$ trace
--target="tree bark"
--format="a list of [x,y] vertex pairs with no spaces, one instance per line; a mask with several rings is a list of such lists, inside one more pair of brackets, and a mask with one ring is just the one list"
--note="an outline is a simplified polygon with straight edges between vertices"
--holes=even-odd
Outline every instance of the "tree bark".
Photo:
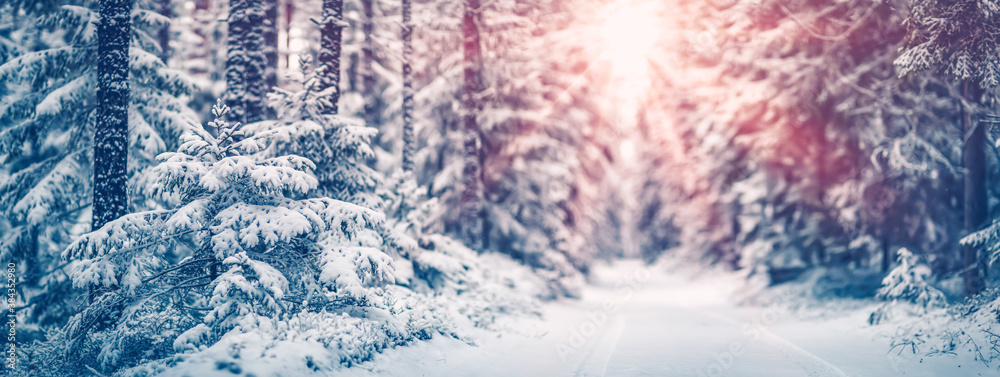
[[[981,229],[986,223],[988,215],[988,208],[986,184],[985,137],[984,127],[978,127],[972,115],[973,110],[963,105],[963,127],[965,138],[963,145],[963,161],[966,172],[964,179],[964,220],[966,231],[970,233]],[[978,248],[969,245],[963,247],[963,277],[966,295],[971,296],[977,294],[984,289],[983,268]],[[966,81],[963,90],[966,100],[978,103],[980,92],[977,84]]]
[[321,46],[318,58],[318,68],[323,70],[320,80],[321,89],[333,88],[330,99],[330,107],[324,110],[328,114],[337,114],[340,91],[340,62],[343,24],[343,0],[323,0],[323,25],[321,31]]
[[282,26],[285,32],[285,42],[284,40],[285,51],[278,51],[281,54],[280,59],[284,61],[284,66],[287,70],[291,65],[291,57],[290,50],[291,40],[292,40],[290,31],[292,22],[294,16],[295,8],[293,0],[288,0],[284,2],[284,22]]
[[98,25],[98,63],[97,113],[94,143],[94,187],[92,229],[96,230],[109,222],[126,214],[128,209],[127,182],[128,111],[130,91],[128,79],[129,69],[129,48],[131,29],[131,0],[100,0],[100,11],[101,21]]
[[412,171],[414,166],[414,156],[416,152],[416,143],[413,125],[412,115],[415,108],[411,62],[413,52],[412,41],[412,37],[413,27],[411,17],[411,0],[402,0],[402,41],[403,45],[402,68],[402,76],[403,86],[402,93],[403,97],[402,110],[403,125],[402,136],[403,140],[402,163],[402,167],[404,171]]
[[477,113],[480,108],[478,96],[481,90],[481,73],[482,65],[481,42],[477,22],[480,0],[466,0],[462,26],[463,34],[463,48],[464,80],[462,94],[464,137],[463,149],[464,153],[463,186],[460,219],[464,234],[464,240],[470,248],[477,249],[481,247],[483,238],[481,218],[482,204],[482,190],[480,158],[480,132],[477,120]]
[[[264,52],[267,60],[266,77],[266,89],[269,91],[278,85],[278,66],[279,62],[278,43],[278,35],[277,31],[278,23],[278,18],[279,0],[265,0],[265,22],[263,30],[264,46]],[[268,107],[268,117],[273,118],[273,111]]]
[[[881,272],[884,274],[888,273],[892,263],[895,259],[892,254],[891,249],[891,245],[889,239],[889,232],[887,229],[883,229],[880,244],[882,250],[881,267]],[[883,226],[887,226],[887,224]]]
[[263,33],[265,17],[263,0],[230,0],[229,33],[227,44],[228,50],[226,73],[227,88],[226,103],[231,109],[231,116],[233,120],[245,123],[255,122],[264,119],[266,112],[266,82],[267,58],[264,51],[265,41]]

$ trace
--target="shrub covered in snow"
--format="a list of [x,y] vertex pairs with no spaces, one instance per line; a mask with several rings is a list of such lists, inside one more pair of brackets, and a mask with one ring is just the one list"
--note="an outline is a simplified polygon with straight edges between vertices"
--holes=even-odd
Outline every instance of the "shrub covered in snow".
[[275,133],[277,141],[268,153],[274,155],[296,154],[307,158],[317,164],[314,173],[319,183],[316,188],[319,195],[372,208],[379,207],[379,201],[374,191],[381,181],[381,174],[368,166],[365,161],[375,157],[371,145],[371,139],[376,135],[377,130],[364,124],[362,120],[337,114],[329,114],[323,110],[333,106],[330,102],[331,94],[339,89],[331,87],[321,90],[320,79],[322,75],[322,69],[310,70],[309,58],[300,60],[302,80],[292,83],[294,89],[275,88],[269,95],[271,106],[276,109],[278,118],[247,125],[252,129],[271,130]]
[[931,269],[921,262],[919,258],[906,248],[901,248],[897,251],[898,263],[882,280],[882,287],[876,292],[876,298],[887,302],[869,316],[869,323],[878,324],[889,317],[899,303],[911,304],[906,309],[915,309],[917,313],[926,313],[927,309],[944,307],[947,303],[945,295],[939,290],[931,285],[927,280],[931,275]]
[[880,299],[893,302],[900,301],[910,302],[923,307],[941,306],[946,303],[945,295],[939,290],[933,287],[927,280],[931,275],[931,271],[929,267],[920,262],[919,258],[906,248],[900,248],[897,253],[898,257],[898,265],[890,271],[883,280],[883,286],[877,293],[876,297]]
[[935,308],[922,313],[911,312],[906,315],[895,316],[881,324],[890,328],[891,354],[911,354],[927,356],[965,354],[986,365],[995,367],[995,362],[1000,359],[1000,290],[990,289],[961,303],[944,308]]

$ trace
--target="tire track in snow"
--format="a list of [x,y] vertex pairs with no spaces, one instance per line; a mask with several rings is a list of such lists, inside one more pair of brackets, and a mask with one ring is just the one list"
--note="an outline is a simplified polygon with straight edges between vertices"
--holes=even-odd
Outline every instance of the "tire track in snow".
[[768,330],[763,330],[764,338],[765,342],[775,348],[787,359],[804,369],[810,376],[817,377],[835,376],[838,377],[848,377],[848,375],[837,367],[814,354],[796,345],[792,342],[784,338],[779,336]]
[[608,327],[594,346],[590,350],[583,359],[581,364],[574,374],[575,377],[597,377],[605,375],[610,360],[625,329],[626,325],[624,315],[619,314],[612,319]]
[[[777,350],[781,355],[804,370],[810,377],[849,377],[845,372],[817,355],[802,348],[785,338],[780,336],[765,328],[758,328],[762,335],[760,339],[766,344]],[[735,326],[739,328],[742,324],[734,320],[709,311],[691,307],[683,307],[689,310],[708,316]]]

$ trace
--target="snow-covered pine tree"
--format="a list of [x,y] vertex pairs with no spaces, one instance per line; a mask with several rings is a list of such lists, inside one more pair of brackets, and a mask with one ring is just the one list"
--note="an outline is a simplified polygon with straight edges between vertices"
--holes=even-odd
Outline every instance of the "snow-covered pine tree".
[[[582,242],[584,247],[561,246],[558,250],[550,245],[558,244],[568,245],[587,239],[579,236],[592,233],[581,229],[598,229],[592,225],[601,215],[599,193],[588,180],[600,175],[605,154],[590,145],[601,142],[603,136],[584,130],[594,127],[581,101],[582,95],[565,92],[581,87],[580,82],[572,76],[570,64],[555,57],[523,68],[513,68],[532,60],[523,58],[545,42],[524,37],[541,30],[530,26],[536,19],[520,18],[520,14],[531,13],[532,7],[518,7],[512,2],[506,2],[501,6],[491,6],[483,11],[496,16],[492,24],[498,36],[491,41],[504,49],[490,54],[490,59],[508,62],[488,75],[503,88],[504,95],[484,94],[481,102],[490,103],[491,124],[513,125],[520,116],[534,116],[532,111],[544,112],[538,101],[543,96],[560,97],[562,102],[559,109],[547,116],[560,121],[558,126],[548,130],[546,121],[538,121],[537,131],[517,142],[506,139],[516,130],[513,126],[496,138],[497,153],[504,155],[495,159],[498,172],[495,178],[499,183],[510,177],[520,177],[529,180],[509,186],[534,187],[564,186],[567,176],[572,182],[568,200],[540,203],[536,213],[547,213],[559,221],[544,221],[550,225],[565,222],[573,226],[547,228],[532,237],[532,245],[549,245],[535,248],[525,260],[548,260],[565,250],[585,250],[590,243]],[[462,155],[464,133],[460,103],[463,81],[462,53],[457,49],[448,54],[440,54],[439,45],[461,45],[463,2],[413,3],[412,23],[422,26],[411,31],[414,52],[411,64],[413,87],[423,88],[413,96],[414,174],[418,184],[426,188],[427,197],[436,198],[441,205],[421,206],[418,217],[426,215],[426,219],[397,223],[408,230],[412,226],[427,227],[409,234],[444,232],[461,238],[459,214],[464,159],[451,157]],[[395,27],[379,15],[393,14],[392,4],[380,3],[373,10],[375,21],[376,80],[380,91],[387,98],[401,97],[399,75],[392,72],[394,42],[383,33]],[[360,57],[365,35],[351,28],[343,34],[342,71],[351,81],[342,85],[339,108],[342,114],[363,114],[362,81],[353,79],[351,65]],[[402,103],[394,102],[384,112],[386,122],[368,127],[381,127],[375,150],[380,168],[397,166],[396,158],[382,150],[399,150]],[[517,149],[529,145],[530,138],[543,136],[551,142],[539,147],[537,155],[547,157],[526,159],[533,167],[515,172],[504,167],[504,161],[518,153],[530,153]],[[517,91],[538,80],[519,81],[517,85],[507,85],[518,75],[548,82],[543,90],[531,86],[534,111],[518,104]],[[497,227],[492,229],[493,244],[508,243],[521,250],[527,244],[524,232],[501,233]],[[344,4],[344,20],[362,30],[364,6],[358,2],[348,2]],[[558,163],[575,173],[534,176],[554,159],[567,159]],[[572,229],[571,242],[553,241],[548,238],[558,229]],[[518,210],[511,195],[497,211],[510,214]],[[549,76],[542,73],[546,64],[558,64],[562,70],[560,74]],[[392,195],[381,195],[386,205],[395,208],[402,203]],[[575,158],[585,155],[592,160],[592,166],[582,166]],[[556,147],[570,150],[569,155],[544,152]],[[563,256],[560,270],[572,270],[571,264]],[[290,87],[289,98],[304,91]],[[574,136],[586,141],[576,147]],[[532,228],[518,225],[507,230]],[[530,194],[534,198],[543,199],[549,196]],[[520,255],[521,251],[501,250]],[[551,35],[549,42],[561,40]],[[398,183],[395,176],[387,182]]]
[[[872,279],[857,279],[856,284],[875,280],[878,262],[894,259],[888,251],[903,240],[925,251],[934,269],[949,269],[949,240],[955,241],[955,194],[949,190],[960,157],[949,137],[957,132],[948,125],[955,113],[951,86],[925,74],[897,80],[891,61],[902,36],[900,4],[884,3],[871,7],[843,3],[787,4],[775,1],[723,5],[691,4],[692,20],[715,19],[711,27],[692,25],[681,28],[704,33],[685,40],[687,55],[673,58],[673,66],[708,68],[704,81],[685,77],[668,78],[660,87],[676,86],[676,95],[663,95],[652,108],[672,109],[649,119],[668,119],[664,134],[672,152],[659,171],[665,183],[678,176],[682,181],[667,185],[660,197],[676,200],[664,217],[676,216],[683,250],[693,250],[696,257],[707,249],[735,265],[778,272],[777,282],[816,266],[857,268]],[[688,68],[660,70],[670,77],[671,72],[686,72]],[[681,178],[674,171],[691,172]]]
[[375,193],[382,175],[365,164],[368,159],[375,158],[370,144],[377,130],[367,126],[359,119],[328,113],[335,88],[322,86],[323,74],[320,69],[312,69],[309,58],[303,58],[299,64],[303,80],[293,80],[288,90],[279,88],[270,94],[271,104],[277,111],[278,119],[249,125],[252,129],[279,131],[283,138],[271,153],[276,155],[293,154],[308,158],[317,165],[314,173],[318,180],[316,195],[354,203],[371,209],[380,208],[380,203]]
[[[600,99],[607,88],[602,88],[597,56],[603,53],[597,51],[587,37],[581,38],[589,23],[586,17],[595,17],[584,3],[556,1],[539,6],[538,21],[524,22],[539,26],[529,34],[541,34],[530,39],[532,48],[521,50],[516,43],[511,44],[512,51],[519,53],[531,68],[526,70],[541,72],[542,87],[529,90],[543,95],[535,98],[533,108],[546,110],[544,124],[550,125],[543,134],[561,147],[552,149],[563,155],[555,160],[540,159],[539,163],[560,166],[568,171],[572,180],[566,183],[570,191],[566,202],[552,202],[543,206],[555,206],[561,210],[544,210],[562,214],[565,225],[573,234],[570,249],[561,251],[577,254],[569,259],[588,262],[598,255],[605,257],[620,255],[623,243],[621,221],[624,216],[632,216],[626,206],[621,205],[623,198],[632,195],[622,191],[621,171],[613,163],[618,159],[614,150],[622,145],[623,132],[608,124],[605,107],[612,102]],[[540,182],[552,182],[543,173],[533,177]],[[547,57],[544,63],[529,57],[533,54]],[[534,85],[532,81],[523,81],[522,84]],[[532,53],[536,50],[556,53]],[[514,14],[531,14],[518,12],[515,7]],[[511,95],[519,90],[510,90]]]
[[267,113],[267,79],[268,63],[265,34],[265,0],[230,0],[228,25],[226,75],[226,103],[232,110],[232,120],[247,123],[263,120]]
[[[476,240],[489,249],[510,255],[545,275],[557,295],[572,291],[578,272],[595,253],[591,236],[600,233],[595,225],[603,207],[594,180],[599,180],[606,156],[599,145],[605,135],[592,132],[599,127],[583,92],[587,86],[578,63],[586,56],[575,51],[581,47],[566,41],[578,41],[577,31],[568,30],[561,34],[547,32],[568,27],[567,14],[555,12],[553,4],[520,4],[509,0],[484,4],[477,16],[482,57],[481,80],[476,118],[481,153],[474,153],[475,163],[482,159],[482,198],[479,205],[484,219],[491,223]],[[465,115],[462,93],[465,87],[464,53],[439,54],[436,46],[462,44],[465,2],[414,4],[415,23],[423,26],[413,30],[413,46],[417,59],[411,62],[416,82],[414,127],[420,146],[414,157],[415,177],[439,203],[426,213],[424,234],[443,232],[465,242],[470,225],[476,231],[480,228],[465,221],[470,212],[463,209],[464,170],[467,165]],[[425,6],[432,6],[438,13],[429,12]],[[436,13],[439,17],[422,18]],[[554,98],[559,103],[549,106]]]
[[[952,1],[933,0],[929,1],[910,1],[911,11],[908,21],[909,33],[904,48],[895,62],[901,76],[924,70],[941,71],[961,81],[962,109],[964,188],[964,224],[966,233],[976,232],[988,224],[989,207],[986,183],[987,165],[985,150],[985,127],[976,126],[976,118],[981,111],[980,107],[983,103],[983,89],[994,89],[1000,82],[1000,47],[993,43],[994,37],[1000,30],[1000,8],[995,3],[968,0]],[[970,296],[979,293],[985,286],[984,279],[985,269],[978,248],[966,244],[963,254],[965,293]]]
[[41,365],[49,372],[67,373],[91,367],[109,373],[141,363],[212,344],[231,332],[270,331],[281,315],[370,305],[374,299],[369,288],[396,281],[391,257],[368,244],[379,244],[378,232],[384,223],[383,215],[359,206],[327,198],[296,199],[315,189],[318,181],[309,173],[315,166],[309,159],[291,155],[267,157],[260,156],[278,132],[244,133],[241,125],[226,122],[228,108],[220,101],[214,110],[216,121],[209,123],[217,137],[201,126],[191,126],[183,134],[178,152],[161,154],[162,163],[152,170],[161,193],[183,198],[179,208],[134,213],[114,221],[78,239],[63,254],[74,262],[72,275],[75,286],[98,285],[104,289],[95,302],[70,321],[66,328],[63,351],[69,356],[63,364]]
[[[401,118],[400,114],[402,85],[400,75],[401,50],[399,34],[398,3],[372,1],[370,5],[360,0],[342,1],[338,25],[341,26],[338,64],[340,69],[337,113],[365,119],[368,126],[377,128],[379,132],[372,141],[378,158],[369,162],[377,164],[379,170],[388,171],[399,164]],[[297,58],[308,55],[316,58],[312,61],[322,66],[322,46],[324,24],[319,22],[321,18],[316,10],[323,8],[320,0],[309,0],[294,3],[298,11],[291,13],[294,36],[290,43],[296,47],[289,65],[292,69],[288,76],[298,76]]]
[[[0,263],[14,261],[23,275],[18,301],[26,304],[24,324],[58,325],[74,312],[78,294],[73,294],[59,253],[78,235],[87,231],[91,220],[93,141],[96,120],[97,54],[97,3],[92,1],[25,2],[30,6],[13,10],[19,16],[9,42],[17,47],[0,66],[0,169],[7,178],[0,183],[0,226],[3,236],[0,240]],[[154,36],[167,22],[154,11],[156,2],[136,1],[132,14],[131,44],[127,64],[129,76],[128,184],[131,204],[141,209],[157,205],[146,197],[139,183],[142,171],[150,166],[157,154],[176,148],[176,140],[182,127],[197,118],[181,98],[192,89],[185,76],[167,67],[158,57],[159,47]]]
[[882,287],[878,290],[876,297],[882,300],[893,302],[903,301],[913,303],[925,308],[929,307],[940,306],[946,303],[946,299],[943,293],[934,287],[927,281],[931,276],[931,269],[921,262],[919,258],[906,248],[900,248],[897,252],[897,265],[886,276],[882,281]]
[[572,30],[572,16],[555,12],[553,3],[523,4],[512,1],[497,1],[484,6],[481,24],[484,60],[482,104],[478,116],[482,145],[484,242],[489,249],[503,252],[532,267],[552,283],[556,294],[574,294],[580,271],[586,272],[597,251],[595,217],[600,216],[602,205],[594,193],[601,175],[600,161],[589,161],[588,151],[602,148],[600,139],[590,135],[598,125],[593,109],[598,107],[581,93],[590,88],[593,77],[572,69],[578,67],[572,61],[585,58],[580,30]]

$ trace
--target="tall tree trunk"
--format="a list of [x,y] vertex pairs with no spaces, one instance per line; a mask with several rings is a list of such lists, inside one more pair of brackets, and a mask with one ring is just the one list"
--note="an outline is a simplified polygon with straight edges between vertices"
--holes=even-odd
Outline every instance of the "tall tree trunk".
[[355,52],[350,55],[349,62],[346,71],[346,77],[343,78],[348,86],[349,91],[358,92],[363,91],[362,84],[359,84],[359,79],[358,68],[361,64],[360,61],[359,54]]
[[228,54],[226,69],[227,92],[226,97],[226,105],[230,107],[232,119],[245,123],[263,120],[266,113],[266,82],[267,58],[264,51],[265,40],[263,34],[265,15],[263,0],[230,0],[229,33],[227,44]]
[[[881,272],[884,274],[888,273],[892,263],[895,259],[892,254],[891,249],[891,245],[889,239],[889,235],[890,233],[888,229],[883,229],[881,237],[880,244],[882,250],[881,267]],[[888,224],[883,225],[888,227]]]
[[97,120],[94,142],[94,187],[92,229],[96,230],[109,222],[126,214],[128,209],[127,182],[128,111],[130,93],[128,80],[129,68],[129,47],[131,31],[131,0],[100,0],[100,13],[101,21],[98,25],[98,56],[102,57],[98,60]]
[[318,59],[318,68],[323,70],[320,80],[322,89],[334,89],[330,96],[330,107],[324,110],[329,114],[337,114],[340,91],[340,64],[343,22],[343,0],[323,0],[323,25],[321,31],[321,47]]
[[[101,21],[98,25],[98,56],[102,57],[98,60],[97,111],[97,121],[94,140],[94,186],[91,230],[95,230],[126,214],[128,210],[127,175],[128,121],[128,109],[130,93],[128,78],[129,70],[129,49],[131,30],[131,0],[101,0],[99,10]],[[98,293],[93,286],[88,286],[88,302],[92,303]]]
[[375,95],[376,86],[376,82],[374,70],[375,59],[374,52],[374,0],[362,0],[364,16],[364,21],[362,27],[365,41],[362,47],[362,76],[363,84],[364,116],[365,120],[368,125],[373,125],[379,123],[379,96]]
[[[985,136],[984,127],[978,127],[973,118],[972,110],[963,105],[963,128],[965,136],[963,147],[963,154],[964,166],[966,171],[964,179],[964,219],[966,231],[970,233],[981,229],[986,223],[988,215],[988,208],[986,185]],[[964,270],[963,277],[966,296],[973,296],[984,289],[983,268],[977,247],[970,246],[963,246],[963,262]],[[965,81],[963,90],[966,100],[977,103],[981,94],[977,84]]]
[[284,60],[284,66],[287,70],[291,65],[290,57],[291,58],[290,50],[291,42],[291,35],[290,31],[295,9],[294,0],[286,0],[284,3],[284,23],[282,26],[285,32],[285,42],[284,40],[285,51],[280,52],[281,54],[281,60]]
[[480,0],[466,0],[462,26],[463,34],[464,82],[462,92],[464,135],[463,148],[464,152],[463,189],[461,196],[461,224],[463,228],[464,240],[469,247],[475,249],[481,248],[483,235],[481,222],[482,200],[482,186],[480,168],[480,132],[477,120],[477,113],[480,107],[478,95],[481,90],[481,72],[482,66],[481,43],[477,22]]
[[412,115],[415,107],[413,85],[411,62],[413,52],[412,41],[412,35],[413,29],[411,17],[411,0],[402,0],[402,41],[403,45],[402,68],[402,76],[403,86],[402,93],[403,97],[402,110],[403,125],[402,136],[403,140],[402,161],[402,167],[404,171],[412,171],[414,166],[414,156],[416,152],[416,143],[413,125]]
[[[265,72],[265,93],[270,92],[273,88],[278,86],[278,66],[279,62],[278,45],[278,20],[279,0],[265,0],[265,22],[263,27],[264,49],[264,53],[267,60],[267,64]],[[267,105],[266,114],[268,119],[273,119],[276,112]]]
[[[170,25],[168,24],[158,31],[158,42],[161,50],[160,59],[166,64],[170,56],[170,50],[169,46],[170,36]],[[172,0],[160,0],[160,13],[165,17],[169,19],[173,19],[172,4]]]

